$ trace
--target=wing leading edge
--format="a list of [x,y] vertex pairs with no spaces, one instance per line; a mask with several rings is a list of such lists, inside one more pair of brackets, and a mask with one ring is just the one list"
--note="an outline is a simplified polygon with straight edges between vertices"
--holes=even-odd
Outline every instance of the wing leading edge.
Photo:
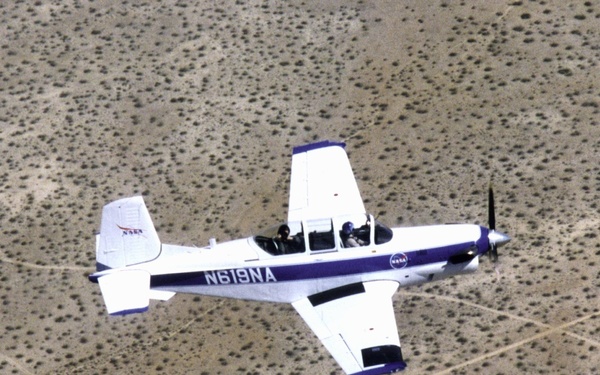
[[403,370],[406,366],[402,356],[392,302],[392,296],[398,288],[398,283],[394,281],[375,281],[348,285],[311,296],[293,303],[294,307],[347,374],[375,375]]
[[365,208],[347,155],[344,148],[344,143],[325,141],[299,146],[293,149],[290,190],[288,222],[296,221],[327,218],[348,214],[365,214]]

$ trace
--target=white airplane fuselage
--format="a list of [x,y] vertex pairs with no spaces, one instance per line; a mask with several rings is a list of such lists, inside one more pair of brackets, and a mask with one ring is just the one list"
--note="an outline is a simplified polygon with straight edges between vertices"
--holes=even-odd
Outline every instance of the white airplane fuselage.
[[[346,285],[377,280],[395,280],[402,286],[410,286],[443,279],[455,275],[476,272],[479,262],[478,256],[488,250],[488,229],[477,225],[463,224],[394,228],[392,239],[384,244],[282,255],[270,255],[256,244],[253,237],[221,243],[211,247],[198,248],[163,244],[160,255],[153,261],[132,265],[135,269],[147,271],[151,276],[151,289],[156,290],[265,301],[290,303],[302,298]],[[470,253],[453,264],[447,261],[452,255]],[[92,275],[98,278],[110,270]]]

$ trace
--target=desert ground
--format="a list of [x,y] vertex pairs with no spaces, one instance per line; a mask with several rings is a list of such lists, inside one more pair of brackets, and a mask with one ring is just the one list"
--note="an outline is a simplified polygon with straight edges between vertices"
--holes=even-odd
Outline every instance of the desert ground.
[[291,306],[179,294],[167,302],[152,302],[148,313],[121,317],[108,317],[97,285],[86,280],[95,267],[95,232],[99,229],[102,206],[116,198],[143,194],[163,242],[204,247],[212,236],[221,241],[247,236],[286,219],[292,146],[325,139],[344,141],[367,209],[390,227],[458,222],[487,224],[487,185],[494,182],[498,228],[514,239],[501,249],[498,267],[483,257],[478,273],[400,290],[393,299],[408,374],[600,374],[600,122],[600,4],[594,1],[301,1],[31,0],[0,3],[0,277],[1,283],[0,374],[343,374],[338,366]]

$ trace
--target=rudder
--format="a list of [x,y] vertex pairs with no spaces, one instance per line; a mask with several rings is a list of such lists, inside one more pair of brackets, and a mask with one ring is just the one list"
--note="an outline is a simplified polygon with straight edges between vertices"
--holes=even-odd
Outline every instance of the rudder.
[[96,267],[98,271],[115,268],[119,268],[150,261],[157,258],[161,251],[161,244],[147,208],[141,195],[115,201],[104,206],[102,214],[100,235],[98,235],[96,251]]

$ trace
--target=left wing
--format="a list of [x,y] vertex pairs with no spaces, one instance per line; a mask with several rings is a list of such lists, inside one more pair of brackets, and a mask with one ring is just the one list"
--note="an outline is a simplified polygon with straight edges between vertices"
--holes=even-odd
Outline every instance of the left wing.
[[328,141],[323,141],[293,148],[289,203],[288,222],[306,220],[329,218],[349,214],[365,214],[365,208],[347,155],[344,148],[346,144]]
[[348,285],[313,295],[293,303],[294,307],[347,374],[384,374],[404,369],[407,365],[403,360],[391,298],[399,286],[396,281],[373,281]]

